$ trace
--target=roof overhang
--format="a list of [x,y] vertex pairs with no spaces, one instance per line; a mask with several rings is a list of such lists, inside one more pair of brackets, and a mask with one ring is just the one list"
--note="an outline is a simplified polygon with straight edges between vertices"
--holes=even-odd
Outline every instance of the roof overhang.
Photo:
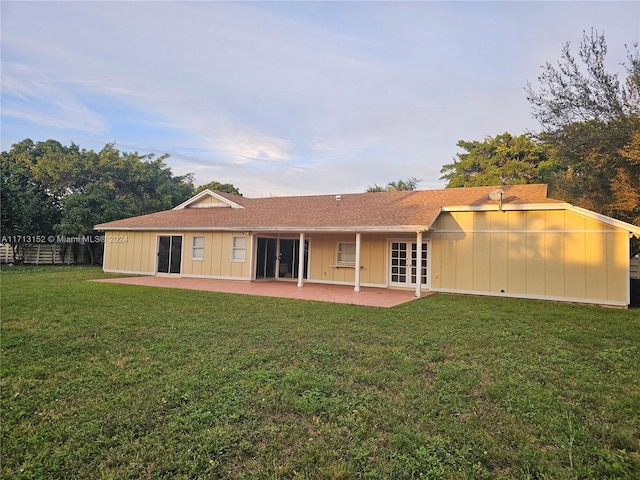
[[461,211],[517,211],[540,210],[566,210],[573,206],[567,203],[550,203],[528,204],[513,204],[503,203],[502,205],[496,204],[488,204],[475,206],[473,205],[443,206],[440,210],[446,212]]
[[130,227],[103,227],[97,224],[95,228],[98,231],[196,231],[231,232],[258,233],[357,233],[409,233],[426,232],[430,227],[422,225],[412,226],[336,226],[318,227],[288,226],[263,226],[259,227],[253,226],[162,226],[144,227],[140,226]]
[[570,205],[569,210],[573,212],[591,219],[597,220],[610,225],[629,232],[629,233],[637,238],[640,238],[640,227],[591,211],[583,208]]

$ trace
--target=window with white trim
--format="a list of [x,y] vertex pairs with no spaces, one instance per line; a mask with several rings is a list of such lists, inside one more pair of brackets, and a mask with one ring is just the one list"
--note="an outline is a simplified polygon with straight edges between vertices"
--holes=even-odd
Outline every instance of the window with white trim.
[[232,242],[232,262],[244,262],[246,257],[246,237],[242,236],[234,236]]
[[194,260],[204,260],[204,236],[193,236],[192,239],[191,258]]
[[356,243],[338,242],[337,257],[337,265],[345,265],[354,266],[356,261]]

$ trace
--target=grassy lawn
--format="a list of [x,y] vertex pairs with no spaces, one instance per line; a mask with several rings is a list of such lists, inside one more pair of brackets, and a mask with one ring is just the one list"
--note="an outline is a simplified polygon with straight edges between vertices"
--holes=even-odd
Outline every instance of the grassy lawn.
[[517,300],[439,294],[388,310],[314,302],[95,283],[86,280],[106,276],[94,268],[6,268],[1,271],[1,478],[320,478],[324,479],[373,478],[523,478],[640,478],[640,311]]

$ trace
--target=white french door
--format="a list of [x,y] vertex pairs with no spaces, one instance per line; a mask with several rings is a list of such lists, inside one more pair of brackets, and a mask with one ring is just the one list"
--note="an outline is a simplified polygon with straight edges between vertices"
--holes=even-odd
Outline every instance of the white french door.
[[390,244],[390,285],[400,287],[416,287],[418,275],[422,286],[428,286],[428,248],[429,242],[422,243],[421,250],[421,258],[417,260],[417,244],[414,242],[400,241],[392,241]]

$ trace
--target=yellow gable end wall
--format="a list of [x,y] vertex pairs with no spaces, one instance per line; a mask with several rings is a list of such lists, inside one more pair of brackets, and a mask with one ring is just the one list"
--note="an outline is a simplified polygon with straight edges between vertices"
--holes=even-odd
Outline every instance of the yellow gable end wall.
[[445,212],[440,215],[430,236],[432,241],[431,288],[437,290],[563,300],[620,305],[626,305],[628,300],[628,233],[598,221],[564,210],[549,211],[465,212]]
[[194,206],[198,205],[199,207],[211,205],[216,205],[225,208],[229,208],[228,204],[225,203],[219,199],[211,196],[206,196],[198,201],[191,204],[189,208],[199,208]]

